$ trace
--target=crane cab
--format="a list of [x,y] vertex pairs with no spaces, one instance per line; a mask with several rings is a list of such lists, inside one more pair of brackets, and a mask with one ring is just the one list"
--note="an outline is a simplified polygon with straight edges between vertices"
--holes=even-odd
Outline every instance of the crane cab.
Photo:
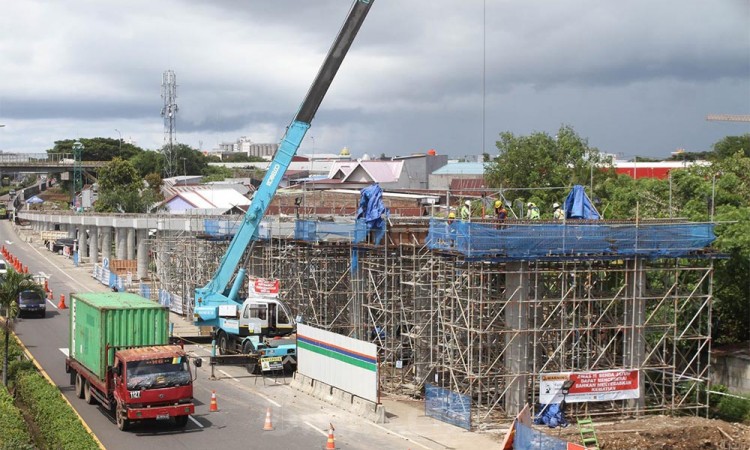
[[239,322],[239,326],[240,336],[259,335],[270,337],[279,336],[287,336],[294,332],[295,327],[295,323],[289,308],[286,304],[275,298],[249,298],[243,302],[240,313]]

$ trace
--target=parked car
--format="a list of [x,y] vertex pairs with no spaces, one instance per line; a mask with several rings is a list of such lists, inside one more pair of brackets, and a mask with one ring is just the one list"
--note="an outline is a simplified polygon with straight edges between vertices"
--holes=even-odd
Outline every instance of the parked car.
[[51,250],[56,253],[60,251],[65,247],[73,248],[76,242],[75,238],[60,238],[55,240],[52,244]]
[[19,316],[35,314],[41,317],[45,317],[46,313],[46,300],[41,292],[29,290],[24,290],[19,295],[18,302],[19,312]]

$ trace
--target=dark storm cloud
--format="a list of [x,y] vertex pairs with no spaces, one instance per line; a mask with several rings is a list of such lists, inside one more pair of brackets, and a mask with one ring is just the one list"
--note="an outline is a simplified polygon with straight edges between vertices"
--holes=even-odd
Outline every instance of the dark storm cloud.
[[[569,124],[603,151],[664,155],[678,147],[703,150],[724,135],[750,131],[746,125],[705,123],[707,112],[750,114],[750,3],[740,0],[718,2],[637,0],[617,3],[588,0],[541,2],[426,0],[377,0],[310,129],[317,148],[337,149],[346,145],[358,152],[406,153],[432,147],[457,156],[493,148],[497,133],[508,130],[518,134],[540,131],[553,132],[562,124]],[[351,4],[349,0],[218,1],[194,0],[100,2],[28,0],[5,5],[0,21],[0,68],[0,122],[9,124],[0,134],[0,147],[36,147],[39,138],[73,128],[81,135],[133,130],[135,141],[157,145],[162,141],[160,82],[164,70],[175,70],[178,86],[178,131],[185,140],[214,144],[246,135],[257,141],[277,141],[297,109]]]

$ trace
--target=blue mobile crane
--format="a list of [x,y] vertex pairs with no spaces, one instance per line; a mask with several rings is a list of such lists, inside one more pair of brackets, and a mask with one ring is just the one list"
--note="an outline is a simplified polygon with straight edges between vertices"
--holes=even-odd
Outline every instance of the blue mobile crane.
[[250,206],[210,282],[205,286],[195,290],[194,324],[200,326],[212,326],[219,353],[224,355],[234,353],[261,355],[265,357],[282,357],[285,367],[296,366],[296,344],[293,339],[268,339],[272,337],[282,338],[292,336],[296,330],[296,324],[289,307],[283,301],[274,298],[252,297],[243,300],[238,297],[246,275],[243,257],[247,258],[257,237],[259,225],[278,188],[280,182],[299,147],[327,91],[362,24],[374,0],[355,0],[346,19],[297,113],[288,128],[261,184],[253,196]]

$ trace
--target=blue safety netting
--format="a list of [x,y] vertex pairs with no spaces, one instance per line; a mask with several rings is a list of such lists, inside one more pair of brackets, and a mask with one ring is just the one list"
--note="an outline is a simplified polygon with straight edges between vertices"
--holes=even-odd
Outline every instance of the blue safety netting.
[[567,450],[567,442],[561,439],[549,435],[525,425],[518,420],[515,425],[515,433],[513,443],[513,450]]
[[208,219],[204,220],[204,230],[207,235],[215,237],[231,237],[236,233],[241,223],[241,221],[236,218],[231,220],[219,219]]
[[324,240],[329,241],[338,240],[353,241],[357,242],[357,235],[366,235],[366,224],[351,222],[347,223],[327,222],[311,220],[297,220],[295,223],[295,239],[313,242]]
[[426,382],[425,387],[425,413],[428,417],[432,417],[447,423],[469,430],[471,430],[471,398],[446,389],[441,388]]
[[494,257],[512,259],[575,257],[630,256],[641,256],[650,258],[687,256],[708,247],[715,240],[714,225],[706,223],[601,223],[542,223],[538,224],[520,223],[493,224],[489,223],[473,223],[453,220],[431,219],[426,245],[431,249],[458,252],[470,257]]

